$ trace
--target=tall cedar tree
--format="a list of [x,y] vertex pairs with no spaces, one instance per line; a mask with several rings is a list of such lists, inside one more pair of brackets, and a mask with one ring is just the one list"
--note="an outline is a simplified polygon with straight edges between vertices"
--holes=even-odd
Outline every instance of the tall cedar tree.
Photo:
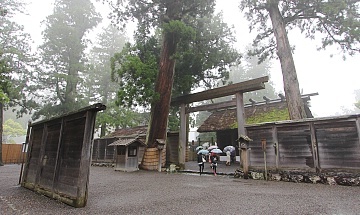
[[85,37],[86,33],[98,24],[101,19],[90,0],[56,0],[53,14],[49,15],[45,22],[46,28],[43,32],[44,42],[40,47],[41,51],[43,67],[38,74],[38,90],[43,93],[41,94],[44,104],[40,111],[36,112],[33,117],[35,119],[41,116],[46,117],[50,117],[78,109],[85,104],[79,89],[83,77],[82,74],[84,71],[84,51],[86,47],[86,42]]
[[[234,32],[223,22],[221,13],[208,15],[201,18],[188,17],[183,21],[194,30],[195,36],[187,38],[182,37],[179,43],[176,56],[176,63],[172,93],[173,97],[189,93],[194,89],[198,87],[204,87],[208,89],[218,86],[219,80],[223,81],[228,78],[228,67],[239,59],[240,55],[232,46],[235,41]],[[156,76],[160,59],[161,42],[161,38],[157,33],[151,36],[142,34],[138,32],[135,35],[135,45],[128,44],[121,53],[117,53],[112,60],[112,68],[113,78],[118,82],[120,87],[118,93],[118,104],[124,106],[139,106],[146,107],[150,105],[152,98],[156,97],[154,92]],[[179,131],[179,124],[178,107],[171,107],[169,116],[168,129],[171,131]]]
[[117,19],[122,25],[130,19],[136,19],[142,32],[149,34],[154,27],[162,27],[162,41],[159,68],[155,85],[155,91],[158,95],[156,100],[151,103],[151,113],[148,132],[147,141],[148,146],[153,146],[157,139],[166,139],[168,116],[170,108],[171,95],[174,78],[175,64],[175,57],[180,40],[182,35],[188,35],[190,29],[181,21],[187,16],[196,16],[201,17],[207,14],[213,13],[215,2],[214,0],[203,0],[195,2],[191,0],[176,0],[170,1],[166,0],[154,1],[135,1],[119,0],[116,7]]
[[[16,112],[16,116],[20,117],[24,114],[26,114],[36,107],[36,103],[32,99],[33,97],[29,94],[33,91],[32,86],[33,84],[31,75],[31,69],[35,61],[35,59],[31,52],[30,44],[31,44],[30,34],[24,33],[23,26],[16,23],[13,19],[18,13],[23,13],[25,4],[23,2],[15,0],[4,0],[0,2],[0,75],[1,73],[0,82],[0,136],[2,136],[3,129],[3,111],[10,108],[14,108],[12,111]],[[2,163],[2,139],[0,139],[0,166]]]
[[[250,31],[255,29],[259,32],[252,44],[257,48],[254,52],[249,52],[250,55],[259,55],[261,61],[268,57],[273,58],[276,54],[280,61],[282,70],[285,94],[291,119],[301,119],[306,117],[303,104],[301,98],[298,80],[295,66],[292,54],[292,48],[288,39],[287,30],[298,27],[305,36],[312,39],[316,36],[323,36],[321,49],[325,49],[329,45],[337,44],[343,52],[352,55],[359,52],[359,40],[360,36],[359,27],[359,5],[358,1],[348,0],[299,0],[291,1],[269,0],[242,0],[240,4],[240,9],[245,12],[247,18],[250,22]],[[269,18],[273,26],[269,26]],[[261,42],[266,45],[260,45]]]
[[128,122],[130,127],[130,125],[135,125],[131,122],[135,121],[135,113],[118,107],[114,104],[116,99],[117,84],[111,81],[110,59],[116,53],[121,51],[127,41],[124,33],[112,25],[103,28],[101,32],[97,35],[96,42],[90,52],[89,59],[88,72],[84,81],[88,96],[84,97],[91,103],[100,101],[107,106],[106,110],[98,114],[96,121],[96,127],[100,127],[100,137],[105,136],[110,129],[106,128],[109,126],[113,128],[124,124],[126,128]]

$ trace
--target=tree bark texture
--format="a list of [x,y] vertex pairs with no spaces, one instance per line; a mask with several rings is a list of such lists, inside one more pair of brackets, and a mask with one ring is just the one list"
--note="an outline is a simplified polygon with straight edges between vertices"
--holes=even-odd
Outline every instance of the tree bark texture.
[[[163,36],[163,40],[161,53],[160,60],[159,71],[155,85],[155,90],[159,95],[159,99],[153,102],[151,106],[151,110],[149,126],[147,134],[146,142],[149,148],[155,146],[156,139],[162,139],[166,140],[167,136],[167,130],[168,118],[170,107],[172,88],[174,79],[175,65],[175,55],[179,38],[176,32],[170,32],[164,31]],[[181,9],[183,4],[181,0],[174,0],[168,2],[166,6],[166,16],[168,20],[163,20],[164,22],[168,22],[172,20],[181,20]]]
[[271,20],[277,44],[277,54],[279,58],[281,65],[282,73],[283,77],[284,89],[287,102],[287,106],[289,111],[290,119],[293,120],[306,118],[305,108],[301,97],[297,75],[295,65],[292,54],[291,49],[286,30],[284,20],[279,10],[277,1],[272,2],[268,0],[268,5],[267,9],[269,13]]
[[173,33],[165,33],[162,48],[159,71],[155,87],[155,91],[160,95],[159,99],[152,104],[151,109],[151,115],[149,124],[149,128],[147,134],[147,145],[150,147],[154,145],[156,139],[166,139],[167,131],[168,116],[170,107],[171,95],[173,82],[174,78],[175,64],[175,59],[173,58],[176,51],[178,41],[176,35]]

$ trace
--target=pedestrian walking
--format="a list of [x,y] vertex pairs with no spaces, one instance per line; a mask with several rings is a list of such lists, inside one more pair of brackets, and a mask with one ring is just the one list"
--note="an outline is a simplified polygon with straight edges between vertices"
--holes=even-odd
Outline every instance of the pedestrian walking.
[[204,169],[204,162],[206,162],[205,155],[204,155],[200,153],[197,158],[199,167],[199,174],[201,175],[203,173]]
[[226,151],[226,166],[230,166],[231,164],[231,152],[230,151]]
[[213,170],[214,175],[216,176],[217,174],[217,164],[218,160],[217,155],[216,153],[211,153],[210,159],[211,161],[211,167]]

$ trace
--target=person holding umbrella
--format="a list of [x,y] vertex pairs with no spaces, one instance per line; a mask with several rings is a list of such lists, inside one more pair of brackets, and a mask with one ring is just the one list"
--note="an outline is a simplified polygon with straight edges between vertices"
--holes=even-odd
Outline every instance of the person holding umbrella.
[[206,150],[199,150],[197,154],[198,154],[197,159],[199,167],[199,174],[201,175],[203,173],[204,169],[204,162],[206,162],[205,155],[205,154],[209,152]]
[[211,167],[213,170],[213,172],[216,177],[217,173],[216,175],[217,168],[216,170],[217,167],[217,163],[218,161],[217,154],[215,153],[211,153],[210,159],[211,161]]

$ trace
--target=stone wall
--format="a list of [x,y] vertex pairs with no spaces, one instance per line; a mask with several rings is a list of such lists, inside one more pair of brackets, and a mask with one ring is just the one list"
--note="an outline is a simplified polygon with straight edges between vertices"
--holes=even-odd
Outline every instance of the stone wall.
[[[324,184],[333,185],[356,186],[360,186],[360,173],[346,172],[328,172],[320,173],[300,171],[283,171],[273,172],[269,171],[267,175],[268,180],[273,181],[279,181],[299,183],[303,183]],[[250,179],[261,180],[265,180],[265,176],[264,171],[256,170],[250,170],[248,175]],[[234,176],[236,178],[244,178],[244,172],[239,169],[235,171]]]

